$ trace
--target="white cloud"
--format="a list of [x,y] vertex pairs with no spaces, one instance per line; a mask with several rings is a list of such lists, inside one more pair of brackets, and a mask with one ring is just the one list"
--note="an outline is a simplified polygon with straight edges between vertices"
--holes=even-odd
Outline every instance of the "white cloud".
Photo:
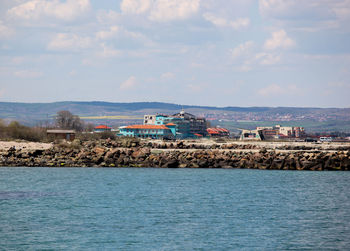
[[88,37],[82,37],[75,34],[63,33],[57,33],[50,42],[47,47],[49,50],[70,51],[77,51],[82,49],[86,49],[92,47],[93,43],[93,41]]
[[151,1],[149,0],[123,0],[121,4],[121,9],[123,13],[130,14],[140,14],[144,13],[149,10],[151,3]]
[[297,94],[301,95],[303,94],[303,90],[295,85],[289,85],[283,86],[275,84],[272,84],[258,90],[257,93],[262,96],[267,97],[273,96],[284,95],[289,94],[287,95],[293,94],[293,95]]
[[269,50],[274,50],[280,48],[284,49],[288,49],[293,47],[296,45],[295,41],[288,37],[286,32],[283,29],[278,31],[272,32],[271,38],[267,40],[266,41],[264,45],[264,49]]
[[232,21],[229,23],[232,28],[236,29],[240,29],[240,28],[249,26],[250,22],[250,19],[248,18],[239,18],[234,21]]
[[135,15],[143,14],[147,15],[149,20],[162,22],[165,21],[179,20],[188,18],[196,13],[199,9],[200,4],[200,0],[138,0],[122,0],[121,7],[122,13],[127,14],[137,14]]
[[347,27],[350,19],[350,0],[310,0],[306,1],[284,0],[259,0],[259,9],[262,16],[268,18],[279,21],[279,25],[286,25],[300,30],[312,32],[324,29],[338,29]]
[[134,41],[141,43],[144,46],[153,46],[154,42],[141,33],[137,32],[130,31],[122,27],[114,25],[109,28],[109,30],[103,30],[98,32],[97,31],[95,35],[98,40],[103,40],[101,41],[108,40],[117,40],[120,42],[121,40]]
[[25,57],[21,56],[15,56],[17,57],[13,57],[11,60],[11,63],[15,65],[19,65],[23,63],[25,61]]
[[322,20],[336,18],[350,18],[350,0],[311,0],[300,2],[293,0],[259,0],[259,8],[260,12],[263,16],[272,18],[290,20],[299,18],[312,20]]
[[241,65],[237,68],[239,71],[246,72],[252,70],[254,67],[259,65],[266,66],[277,64],[281,59],[281,55],[279,54],[267,52],[260,52],[256,50],[255,42],[251,41],[247,41],[239,45],[230,51],[231,56],[235,64]]
[[248,60],[244,62],[241,66],[237,68],[238,71],[243,72],[248,72],[252,70],[252,65],[250,61]]
[[262,96],[270,96],[279,95],[285,93],[285,90],[280,86],[276,84],[272,84],[258,90],[258,94]]
[[102,47],[102,51],[98,52],[97,55],[97,56],[105,58],[109,58],[116,57],[122,55],[122,52],[106,45],[103,42],[100,46]]
[[91,7],[89,0],[68,0],[64,2],[57,0],[50,1],[44,0],[31,0],[33,1],[28,1],[12,8],[8,12],[8,16],[16,18],[30,20],[38,20],[42,18],[51,18],[53,17],[60,20],[69,21],[73,20],[89,11]]
[[14,75],[21,78],[37,78],[43,76],[43,72],[38,71],[26,70],[21,70],[23,71],[18,71],[14,72]]
[[13,29],[8,27],[9,26],[6,26],[0,19],[0,39],[7,38],[11,37],[15,33]]
[[216,26],[221,27],[230,27],[237,30],[241,28],[249,26],[250,22],[250,19],[248,18],[239,18],[233,21],[228,20],[222,17],[217,16],[211,13],[204,13],[203,15],[204,19],[212,23]]
[[175,76],[175,74],[171,72],[165,72],[167,73],[163,73],[161,76],[161,79],[164,80],[169,80],[174,78]]
[[73,76],[72,77],[77,75],[77,72],[74,68],[73,70],[69,72],[69,76]]
[[122,15],[112,10],[99,10],[96,15],[96,17],[99,23],[106,24],[115,24],[120,18],[121,16]]
[[111,26],[109,30],[105,31],[100,31],[96,33],[96,37],[99,39],[104,40],[109,39],[113,37],[117,34],[120,29],[118,26]]
[[150,20],[159,21],[168,21],[180,19],[185,19],[191,16],[197,12],[199,8],[200,2],[200,0],[157,0],[154,4],[153,8],[149,16]]
[[120,89],[122,90],[126,90],[134,88],[137,84],[137,82],[136,77],[132,76],[127,79],[127,80],[120,84]]
[[231,49],[231,54],[233,59],[236,59],[242,56],[247,55],[249,54],[254,46],[254,42],[252,41],[248,41],[239,45],[232,50]]
[[350,18],[350,0],[344,0],[342,1],[333,1],[334,5],[332,9],[332,10],[336,15],[339,19],[345,20],[349,20]]
[[348,82],[339,81],[337,82],[332,82],[328,83],[328,87],[329,86],[333,88],[341,88],[345,87],[349,88],[350,87],[350,83]]
[[205,19],[210,22],[217,26],[222,26],[220,27],[228,26],[228,21],[225,19],[221,17],[218,17],[210,13],[204,13],[203,15],[204,19]]
[[300,6],[301,8],[303,4],[297,4],[297,2],[289,0],[259,0],[259,9],[262,15],[265,16],[279,16],[279,15],[283,16],[287,16],[287,13],[294,8]]
[[189,84],[185,87],[187,87],[186,89],[190,90],[192,92],[198,92],[202,91],[204,86],[199,84]]
[[269,53],[261,52],[263,53],[257,53],[255,57],[258,62],[262,65],[273,65],[279,62],[281,58],[279,55],[277,55]]
[[205,64],[196,62],[192,62],[188,65],[192,68],[202,68],[206,65]]

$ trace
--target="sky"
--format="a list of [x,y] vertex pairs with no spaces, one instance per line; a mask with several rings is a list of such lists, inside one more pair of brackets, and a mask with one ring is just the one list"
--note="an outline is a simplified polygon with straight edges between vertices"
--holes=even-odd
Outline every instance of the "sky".
[[306,107],[350,107],[350,0],[156,0],[0,0],[0,102],[108,101],[119,102],[155,101],[191,105],[230,106],[283,106]]

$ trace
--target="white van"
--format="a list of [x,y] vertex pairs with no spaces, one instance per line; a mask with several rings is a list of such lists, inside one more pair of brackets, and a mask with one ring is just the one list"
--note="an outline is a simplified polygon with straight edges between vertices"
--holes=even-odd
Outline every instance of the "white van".
[[331,142],[333,140],[332,137],[320,137],[319,141],[320,140],[322,142]]

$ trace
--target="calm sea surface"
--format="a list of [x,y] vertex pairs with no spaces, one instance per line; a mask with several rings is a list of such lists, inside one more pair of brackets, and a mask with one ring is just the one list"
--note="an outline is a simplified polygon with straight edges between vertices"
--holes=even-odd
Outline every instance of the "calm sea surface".
[[318,172],[198,169],[132,169],[64,168],[0,168],[0,250],[38,250],[42,249],[59,250],[212,250],[284,250],[289,249],[336,250],[350,250],[350,172]]

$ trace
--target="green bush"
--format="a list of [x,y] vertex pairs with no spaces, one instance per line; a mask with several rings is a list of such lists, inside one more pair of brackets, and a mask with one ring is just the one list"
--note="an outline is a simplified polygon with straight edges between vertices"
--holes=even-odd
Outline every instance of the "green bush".
[[115,133],[111,132],[102,132],[100,133],[80,133],[75,137],[78,139],[82,141],[91,141],[103,139],[107,139],[109,138],[115,141],[116,137]]
[[46,134],[45,129],[41,128],[33,128],[22,125],[19,122],[15,121],[11,122],[10,124],[6,126],[5,124],[0,121],[0,139],[5,140],[18,140],[37,141],[41,141],[45,140],[46,136]]
[[103,139],[109,139],[107,138],[114,140],[116,139],[116,137],[115,133],[107,131],[99,133],[100,134],[100,138]]

